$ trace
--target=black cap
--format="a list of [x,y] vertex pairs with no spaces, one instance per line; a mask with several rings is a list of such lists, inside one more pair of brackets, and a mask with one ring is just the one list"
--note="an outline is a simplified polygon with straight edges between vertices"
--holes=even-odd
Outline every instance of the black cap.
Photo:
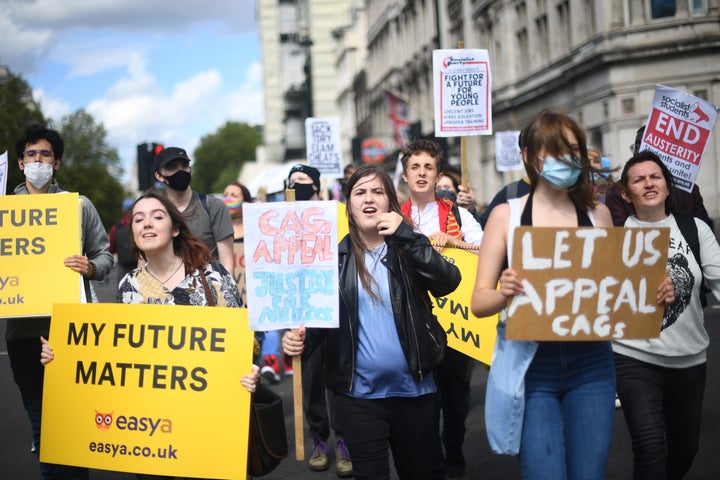
[[162,150],[156,155],[155,160],[155,172],[159,172],[160,169],[168,163],[174,160],[178,159],[186,161],[190,164],[190,159],[187,154],[185,150],[177,147],[169,147]]
[[288,182],[292,174],[296,172],[300,172],[304,173],[310,177],[317,188],[320,192],[320,171],[314,167],[302,164],[297,164],[291,168],[288,174]]

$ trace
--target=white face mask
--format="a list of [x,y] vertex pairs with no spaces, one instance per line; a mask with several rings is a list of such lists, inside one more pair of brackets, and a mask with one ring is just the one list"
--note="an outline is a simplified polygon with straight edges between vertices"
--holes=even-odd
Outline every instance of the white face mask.
[[52,164],[37,162],[30,163],[26,163],[24,167],[24,173],[27,179],[36,189],[40,189],[43,187],[52,179],[54,170]]

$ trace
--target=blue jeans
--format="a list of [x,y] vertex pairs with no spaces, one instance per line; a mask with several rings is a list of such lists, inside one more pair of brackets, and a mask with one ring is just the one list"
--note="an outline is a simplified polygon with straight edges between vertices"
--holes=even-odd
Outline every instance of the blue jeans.
[[688,472],[699,447],[702,408],[706,377],[706,363],[688,368],[674,369],[653,365],[616,353],[617,389],[632,442],[633,450],[633,479],[681,479]]
[[277,355],[279,360],[281,359],[281,344],[280,340],[281,336],[281,330],[273,330],[265,332],[264,339],[261,345],[262,350],[260,355],[263,357],[272,354]]
[[541,342],[525,377],[525,410],[520,449],[520,461],[524,479],[580,479],[585,480],[604,479],[608,459],[613,427],[615,388],[615,373],[610,342]]

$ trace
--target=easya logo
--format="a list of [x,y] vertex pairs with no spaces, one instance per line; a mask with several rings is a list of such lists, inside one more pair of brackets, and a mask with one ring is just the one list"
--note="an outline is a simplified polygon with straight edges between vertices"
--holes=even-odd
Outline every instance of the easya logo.
[[4,277],[0,276],[0,290],[2,290],[7,286],[14,287],[18,287],[19,285],[19,277],[15,276],[6,276]]
[[114,412],[106,413],[102,413],[95,410],[95,422],[98,429],[104,431],[109,429],[112,425],[113,417]]
[[95,409],[94,421],[97,428],[102,431],[107,431],[112,427],[113,423],[118,430],[124,430],[142,432],[146,432],[150,437],[158,432],[167,434],[172,433],[172,420],[165,418],[157,418],[119,415],[115,419],[114,411],[109,413],[101,413]]

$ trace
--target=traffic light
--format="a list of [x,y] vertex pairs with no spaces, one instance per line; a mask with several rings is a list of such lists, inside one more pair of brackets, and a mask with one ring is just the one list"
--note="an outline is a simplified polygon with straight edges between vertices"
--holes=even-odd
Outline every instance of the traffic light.
[[153,186],[155,182],[154,171],[154,160],[156,156],[164,147],[162,144],[154,143],[144,143],[137,146],[137,155],[138,187],[140,191],[144,191]]

